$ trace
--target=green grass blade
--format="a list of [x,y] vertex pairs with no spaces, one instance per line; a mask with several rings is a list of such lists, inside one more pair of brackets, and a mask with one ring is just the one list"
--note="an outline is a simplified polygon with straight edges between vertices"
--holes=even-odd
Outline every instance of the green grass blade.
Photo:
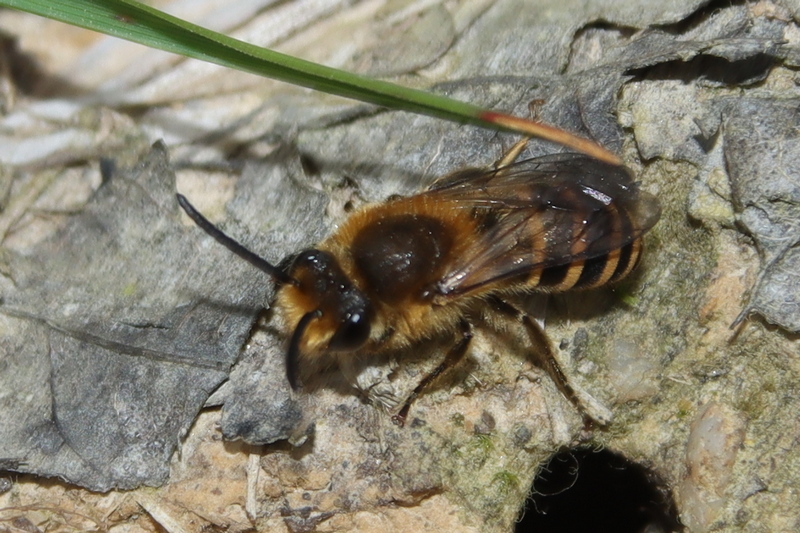
[[512,131],[549,140],[613,163],[620,163],[617,157],[594,143],[561,130],[532,121],[485,110],[473,105],[423,91],[408,88],[320,65],[253,45],[198,26],[132,0],[0,0],[0,6],[10,7],[188,57],[202,60],[321,91],[386,107],[499,130]]

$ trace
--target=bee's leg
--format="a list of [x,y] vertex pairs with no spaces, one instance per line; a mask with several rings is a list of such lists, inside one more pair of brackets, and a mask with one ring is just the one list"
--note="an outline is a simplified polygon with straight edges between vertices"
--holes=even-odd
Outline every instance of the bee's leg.
[[421,380],[398,413],[392,417],[392,421],[397,425],[401,427],[404,425],[412,403],[422,392],[429,385],[438,377],[449,368],[455,366],[465,355],[473,335],[470,323],[463,319],[460,324],[461,330],[461,336],[458,341],[448,352],[444,360],[431,372]]
[[535,121],[539,121],[540,117],[539,116],[539,112],[545,103],[545,99],[538,98],[531,100],[528,104],[528,108],[531,119]]
[[[526,137],[516,143],[498,160],[494,163],[493,168],[496,170],[500,170],[516,161],[519,156],[525,148],[530,138]],[[528,105],[531,120],[538,121],[539,108],[546,102],[542,99],[533,99]]]
[[525,329],[534,347],[530,352],[533,359],[546,371],[562,394],[588,419],[602,426],[608,425],[613,417],[612,413],[604,406],[585,392],[579,393],[569,382],[556,357],[550,340],[545,333],[542,327],[525,312],[502,300],[495,298],[491,300],[493,309],[518,321]]
[[508,151],[504,153],[502,157],[494,163],[493,168],[499,171],[513,163],[520,155],[527,145],[529,138],[525,137],[513,145]]
[[340,371],[347,382],[361,393],[371,402],[391,411],[395,410],[402,400],[397,396],[397,392],[389,379],[389,375],[396,368],[396,362],[391,361],[387,364],[375,366],[364,365],[361,361],[356,360],[351,357],[341,357],[338,362]]

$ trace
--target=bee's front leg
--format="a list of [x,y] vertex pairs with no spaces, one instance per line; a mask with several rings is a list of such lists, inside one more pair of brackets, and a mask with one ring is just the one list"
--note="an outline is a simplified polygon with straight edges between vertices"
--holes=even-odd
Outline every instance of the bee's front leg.
[[395,411],[402,401],[397,391],[389,379],[390,374],[396,369],[397,365],[396,361],[383,365],[365,365],[351,357],[340,359],[339,366],[341,373],[348,382],[374,404],[379,405],[387,411]]

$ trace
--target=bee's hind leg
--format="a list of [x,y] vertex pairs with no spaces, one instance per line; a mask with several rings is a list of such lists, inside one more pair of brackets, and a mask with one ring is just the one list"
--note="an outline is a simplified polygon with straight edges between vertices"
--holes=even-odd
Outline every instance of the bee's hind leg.
[[493,168],[498,171],[499,171],[515,162],[527,145],[529,138],[525,137],[513,145],[509,150],[504,153],[502,157],[493,164]]
[[[493,168],[496,170],[500,170],[514,163],[518,158],[527,145],[530,137],[525,137],[514,144],[509,150],[505,152],[501,158],[494,163]],[[538,120],[539,108],[546,102],[542,99],[537,99],[530,101],[528,106],[530,115],[532,120]]]
[[601,426],[609,425],[613,417],[611,411],[590,395],[582,390],[575,389],[570,383],[555,355],[551,342],[540,325],[525,312],[502,300],[494,298],[491,303],[494,310],[512,318],[520,323],[526,331],[533,345],[529,353],[538,365],[546,371],[559,390],[581,413],[587,419]]
[[401,427],[405,424],[411,405],[415,400],[423,391],[427,387],[437,378],[449,368],[453,367],[463,358],[466,353],[473,336],[471,324],[463,319],[460,324],[461,332],[461,336],[455,345],[450,349],[442,362],[432,371],[421,380],[398,413],[392,417],[392,421],[397,425]]

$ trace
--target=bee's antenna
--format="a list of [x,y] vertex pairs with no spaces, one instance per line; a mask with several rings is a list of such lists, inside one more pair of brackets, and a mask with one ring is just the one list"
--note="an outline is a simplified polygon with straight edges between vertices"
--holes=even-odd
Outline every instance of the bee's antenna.
[[292,389],[297,391],[298,387],[299,348],[302,337],[307,327],[311,321],[322,316],[322,313],[319,309],[306,314],[301,318],[292,335],[286,355],[286,366],[287,378]]
[[297,284],[295,280],[285,272],[249,250],[239,243],[227,235],[219,229],[198,212],[182,194],[177,194],[177,199],[179,204],[186,213],[197,225],[209,235],[236,255],[248,262],[252,265],[272,276],[277,282]]

